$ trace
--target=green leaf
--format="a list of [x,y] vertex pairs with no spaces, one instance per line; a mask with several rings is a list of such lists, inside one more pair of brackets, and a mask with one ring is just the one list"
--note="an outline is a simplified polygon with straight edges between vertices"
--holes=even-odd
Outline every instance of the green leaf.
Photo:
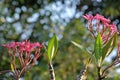
[[100,34],[99,32],[96,38],[94,49],[94,55],[96,60],[99,65],[101,65],[102,52],[102,45],[103,47],[102,43],[102,39]]
[[117,33],[115,33],[112,37],[105,45],[105,47],[104,45],[102,52],[103,50],[102,54],[103,53],[102,57],[102,61],[103,61],[105,57],[109,55],[117,44]]
[[58,40],[55,34],[50,40],[48,43],[47,55],[49,60],[52,61],[52,60],[55,56],[58,48]]
[[81,49],[81,52],[82,50],[85,54],[86,52],[89,57],[90,58],[86,59],[86,63],[85,63],[87,67],[89,65],[91,61],[93,56],[91,52],[86,48],[85,48],[81,45],[75,42],[76,41],[71,41],[71,43],[75,45],[77,47]]
[[71,43],[75,45],[77,47],[84,51],[84,52],[91,53],[88,49],[83,47],[83,46],[79,44],[74,41],[71,41]]

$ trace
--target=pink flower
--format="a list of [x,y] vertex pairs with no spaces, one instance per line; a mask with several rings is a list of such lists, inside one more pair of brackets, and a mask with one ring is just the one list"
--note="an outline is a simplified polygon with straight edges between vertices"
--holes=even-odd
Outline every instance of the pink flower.
[[101,19],[101,20],[104,24],[112,22],[109,20],[111,19],[102,18]]
[[1,45],[9,49],[14,49],[15,48],[19,49],[20,52],[27,52],[28,53],[32,51],[33,49],[39,47],[37,48],[42,48],[43,47],[42,44],[38,43],[40,42],[30,43],[30,41],[26,40],[27,41],[19,42],[12,42],[8,44],[3,44]]
[[34,45],[32,46],[42,48],[44,46],[42,45],[38,42],[36,42],[32,44]]
[[105,41],[106,41],[108,37],[103,34],[102,36],[102,40]]
[[19,42],[19,47],[21,51],[27,52],[31,52],[33,48],[32,43],[29,42],[31,41],[26,41],[28,40],[24,41],[20,43]]
[[[88,20],[90,24],[88,25],[88,29],[94,37],[96,40],[96,33],[95,35],[96,32],[101,34],[103,42],[103,44],[106,44],[114,34],[118,32],[116,25],[112,23],[111,25],[110,22],[111,22],[110,19],[108,19],[101,15],[97,14],[95,16],[89,15],[82,16],[87,20]],[[92,20],[95,20],[95,22],[93,21],[92,23]]]
[[16,43],[17,42],[11,42],[10,45],[11,48],[15,48],[17,46]]
[[92,21],[93,20],[93,16],[91,15],[87,15],[87,14],[82,17],[89,21]]
[[118,50],[120,53],[120,43],[118,43]]
[[109,25],[110,28],[113,33],[118,32],[116,25],[113,23]]
[[16,46],[16,42],[12,42],[9,44],[3,44],[1,45],[9,49],[11,48],[15,48]]
[[101,20],[101,18],[104,18],[104,16],[97,14],[93,17],[96,18],[94,19]]
[[2,44],[2,46],[7,48],[10,49],[10,48],[9,44]]
[[103,16],[98,14],[95,14],[97,15],[93,17],[98,20],[103,22],[104,24],[112,22],[109,20],[111,19],[107,19]]

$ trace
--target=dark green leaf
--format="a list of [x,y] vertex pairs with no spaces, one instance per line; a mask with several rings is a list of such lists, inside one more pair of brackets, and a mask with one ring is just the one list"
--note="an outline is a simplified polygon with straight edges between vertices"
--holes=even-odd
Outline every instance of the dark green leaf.
[[51,39],[48,44],[47,55],[49,60],[52,61],[52,60],[56,54],[58,47],[58,40],[55,34]]

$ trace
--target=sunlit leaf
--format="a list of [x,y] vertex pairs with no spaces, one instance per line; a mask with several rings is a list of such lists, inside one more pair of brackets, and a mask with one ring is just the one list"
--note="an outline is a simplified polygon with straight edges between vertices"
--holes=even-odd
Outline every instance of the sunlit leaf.
[[75,45],[77,47],[86,52],[87,51],[88,53],[92,53],[87,49],[85,48],[81,45],[74,41],[71,41],[71,43]]
[[11,69],[14,73],[14,68],[12,63],[11,65]]
[[58,40],[55,34],[50,40],[48,43],[47,55],[49,60],[51,61],[55,56],[58,48]]
[[72,45],[73,44],[85,53],[89,54],[89,56],[88,54],[89,58],[87,58],[85,63],[87,67],[90,63],[91,63],[93,55],[92,54],[87,48],[85,48],[81,45],[74,41],[71,41]]
[[101,64],[102,51],[102,39],[100,33],[98,33],[95,43],[94,50],[94,55],[98,64]]

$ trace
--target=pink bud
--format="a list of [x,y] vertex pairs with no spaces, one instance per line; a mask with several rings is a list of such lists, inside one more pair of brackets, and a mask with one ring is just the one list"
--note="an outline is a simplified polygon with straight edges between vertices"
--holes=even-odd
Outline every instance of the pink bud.
[[82,17],[89,21],[92,21],[93,17],[92,15],[86,15],[88,14],[85,15]]

